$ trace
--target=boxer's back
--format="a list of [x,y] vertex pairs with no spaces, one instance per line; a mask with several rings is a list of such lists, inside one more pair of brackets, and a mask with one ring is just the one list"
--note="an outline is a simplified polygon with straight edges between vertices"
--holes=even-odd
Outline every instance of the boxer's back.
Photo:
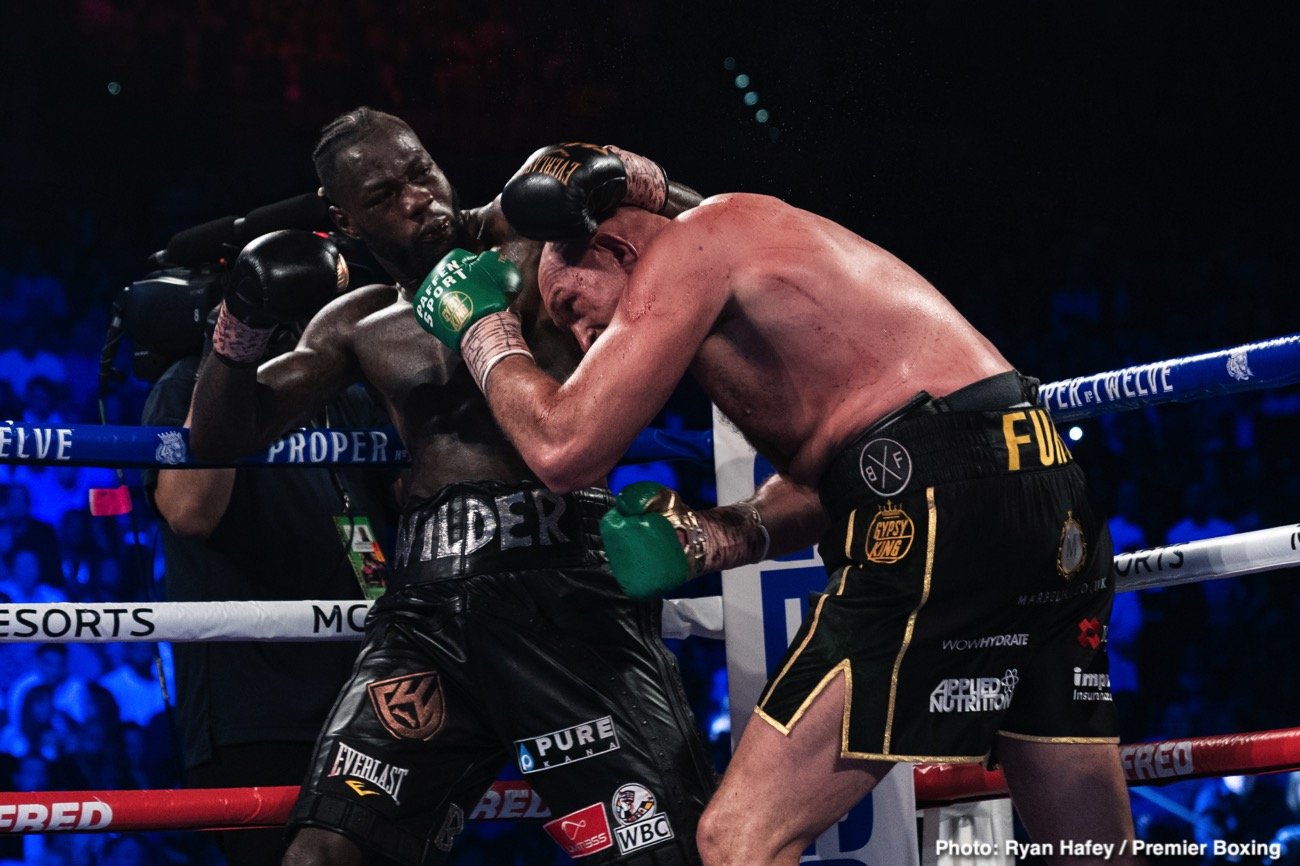
[[923,389],[938,397],[979,379],[1011,368],[1001,354],[926,280],[890,253],[832,222],[769,197],[737,194],[711,198],[656,238],[652,253],[678,257],[684,282],[692,279],[691,251],[722,259],[708,270],[726,283],[729,299],[690,369],[717,405],[757,446],[802,482],[815,483],[827,460],[858,432]]

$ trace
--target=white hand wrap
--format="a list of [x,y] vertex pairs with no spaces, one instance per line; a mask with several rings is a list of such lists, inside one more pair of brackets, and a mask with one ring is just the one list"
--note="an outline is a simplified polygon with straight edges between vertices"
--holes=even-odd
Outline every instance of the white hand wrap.
[[243,322],[229,314],[223,301],[220,308],[213,335],[213,351],[222,358],[237,365],[256,365],[264,358],[274,328],[257,328]]
[[660,213],[667,201],[668,181],[666,174],[662,167],[650,159],[609,145],[608,150],[616,154],[623,163],[627,177],[627,189],[622,204],[639,207],[652,213]]
[[520,320],[512,311],[501,311],[488,315],[471,325],[461,339],[460,350],[467,367],[482,391],[486,394],[486,385],[488,377],[495,366],[507,357],[516,354],[534,358],[522,336]]

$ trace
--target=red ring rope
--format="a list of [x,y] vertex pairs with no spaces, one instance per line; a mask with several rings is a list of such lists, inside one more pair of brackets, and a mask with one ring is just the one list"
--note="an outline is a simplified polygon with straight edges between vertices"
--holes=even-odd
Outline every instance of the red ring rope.
[[[1133,786],[1212,776],[1240,774],[1258,774],[1300,769],[1300,727],[1276,730],[1120,745],[1120,756],[1126,779]],[[956,801],[975,800],[1008,795],[1006,784],[1001,771],[987,771],[979,764],[930,764],[916,766],[914,776],[918,806],[934,806]]]
[[[297,795],[297,786],[211,789],[118,791],[0,792],[0,833],[71,831],[185,830],[284,826]],[[1131,786],[1218,775],[1267,773],[1300,769],[1300,728],[1120,745],[1121,763]],[[917,806],[926,807],[951,802],[1003,796],[1008,792],[1001,772],[991,772],[976,764],[924,764],[914,767]],[[550,815],[529,785],[523,781],[496,781],[469,817],[473,819],[536,819]]]

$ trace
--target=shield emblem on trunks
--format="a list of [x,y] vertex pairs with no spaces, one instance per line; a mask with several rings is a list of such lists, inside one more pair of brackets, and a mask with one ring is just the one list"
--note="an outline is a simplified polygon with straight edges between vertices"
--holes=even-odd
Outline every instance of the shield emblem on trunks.
[[375,714],[387,730],[398,739],[429,740],[441,727],[445,719],[444,704],[438,673],[430,671],[367,683],[367,689]]

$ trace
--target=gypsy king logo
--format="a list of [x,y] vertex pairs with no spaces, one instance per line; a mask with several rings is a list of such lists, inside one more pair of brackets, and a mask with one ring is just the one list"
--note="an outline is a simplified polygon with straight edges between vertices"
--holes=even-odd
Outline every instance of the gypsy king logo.
[[1068,512],[1066,520],[1063,525],[1058,550],[1057,567],[1060,575],[1067,581],[1071,579],[1079,572],[1083,565],[1086,557],[1086,544],[1082,525],[1072,516],[1072,512]]
[[893,505],[892,501],[886,500],[885,504],[879,507],[878,511],[867,528],[866,549],[866,557],[871,563],[890,564],[898,562],[906,556],[910,550],[915,536],[915,526],[910,516],[899,507]]
[[155,451],[155,458],[159,463],[167,465],[178,465],[185,462],[186,456],[186,448],[181,432],[172,430],[158,434],[159,444]]
[[375,714],[387,730],[397,739],[428,740],[441,728],[445,718],[445,708],[438,673],[431,671],[367,683],[367,689]]
[[449,327],[459,330],[473,314],[474,306],[470,297],[466,294],[458,291],[445,293],[440,300],[439,307],[439,313]]
[[619,826],[615,828],[614,833],[621,853],[625,854],[675,837],[667,816],[657,813],[657,796],[644,786],[637,783],[626,783],[615,792],[611,802],[611,809]]
[[894,440],[886,438],[878,438],[870,441],[863,448],[860,454],[860,472],[864,481],[871,490],[880,496],[887,497],[896,495],[904,490],[910,480],[912,472],[912,461],[910,455],[902,445]]

